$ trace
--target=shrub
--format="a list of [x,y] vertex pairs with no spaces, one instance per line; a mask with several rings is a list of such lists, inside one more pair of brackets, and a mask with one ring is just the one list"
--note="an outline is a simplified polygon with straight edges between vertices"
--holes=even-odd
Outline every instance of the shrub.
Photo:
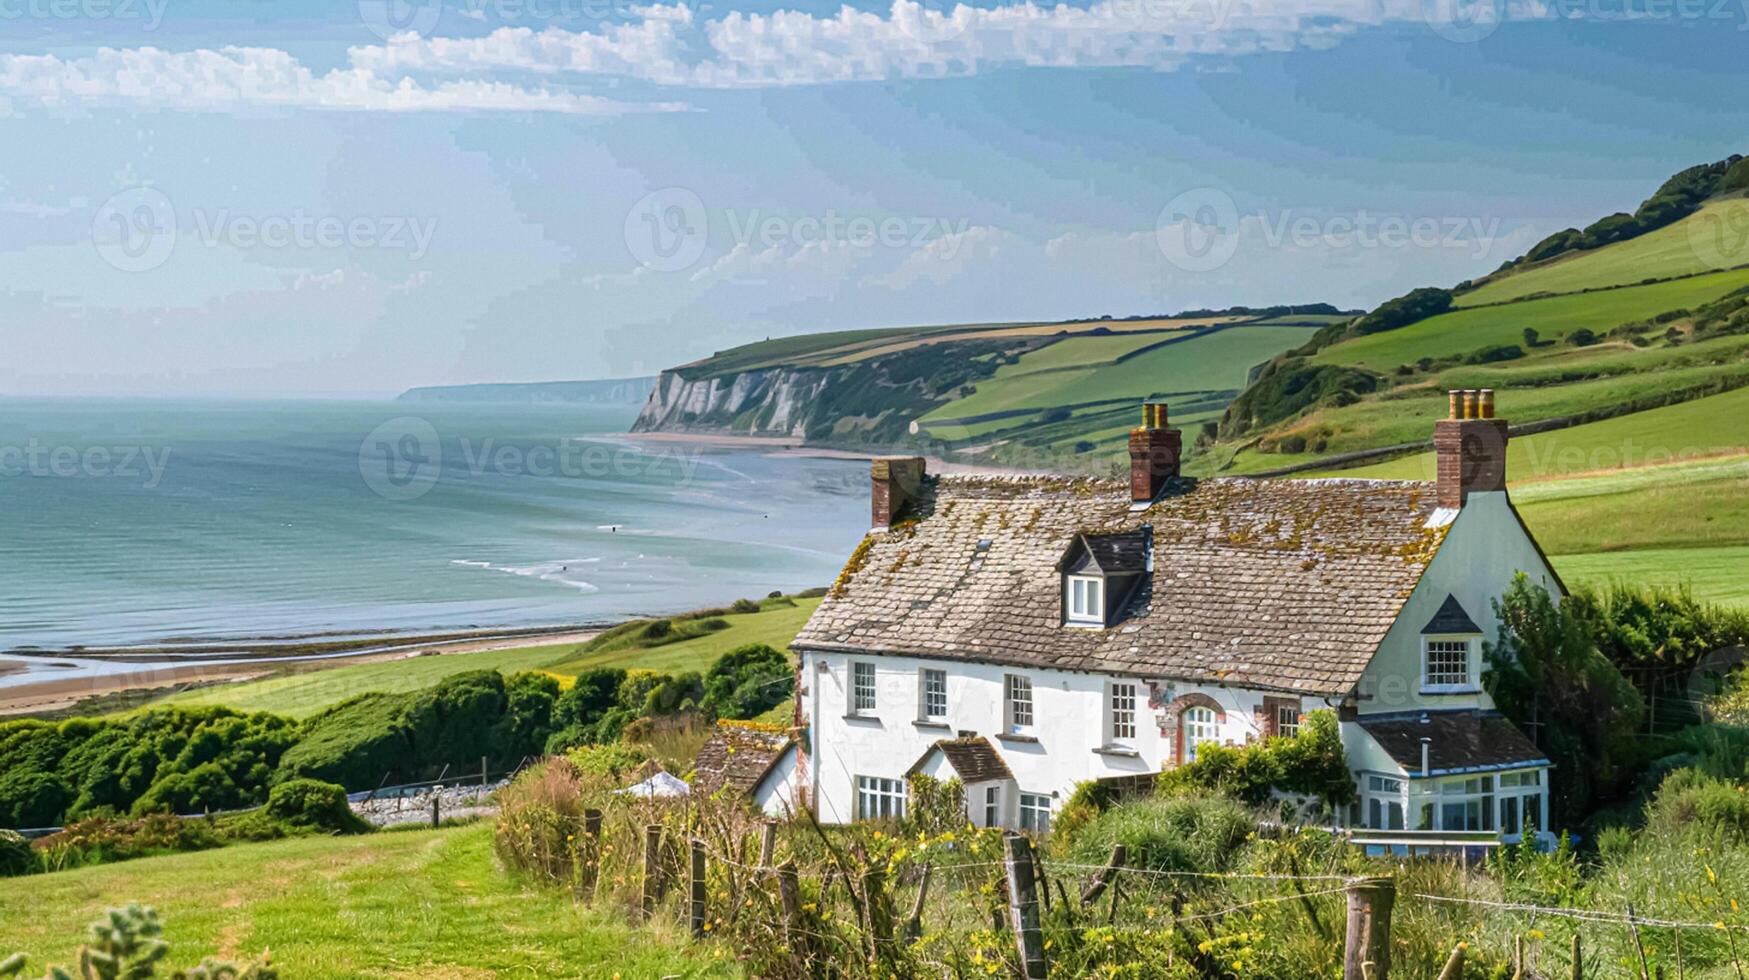
[[1523,358],[1526,354],[1522,348],[1516,345],[1491,345],[1476,350],[1465,357],[1465,364],[1487,364]]
[[701,706],[706,713],[717,717],[738,720],[754,718],[788,699],[794,691],[794,668],[788,656],[767,644],[749,644],[737,648],[725,654],[712,664],[704,676]]
[[[730,608],[732,613],[741,614],[748,614],[760,612],[761,608],[759,603],[750,599],[742,598],[735,601]],[[772,597],[778,597],[782,593],[776,593]]]
[[650,759],[648,751],[633,745],[615,743],[581,747],[566,753],[565,758],[579,773],[616,779],[634,770]]
[[1354,785],[1340,738],[1339,724],[1332,710],[1309,711],[1296,736],[1268,739],[1241,747],[1210,745],[1199,747],[1196,760],[1160,774],[1159,784],[1163,792],[1188,794],[1206,790],[1226,794],[1253,806],[1268,802],[1275,791],[1317,799],[1334,810],[1353,801]]
[[1117,843],[1126,845],[1128,866],[1161,871],[1219,872],[1227,869],[1258,826],[1252,814],[1236,801],[1218,797],[1185,798],[1159,796],[1114,807],[1094,818],[1072,838],[1066,849],[1071,859],[1080,864],[1103,864]]
[[1740,783],[1730,782],[1709,776],[1697,769],[1679,769],[1665,779],[1648,810],[1648,825],[1656,832],[1673,833],[1693,826],[1711,834],[1719,834],[1738,842],[1749,840],[1749,791]]
[[35,860],[29,841],[14,830],[0,830],[0,876],[13,876],[26,873],[34,868]]
[[1272,361],[1253,384],[1246,388],[1224,413],[1218,429],[1223,437],[1232,437],[1288,419],[1327,400],[1362,395],[1377,391],[1381,384],[1380,376],[1355,368],[1333,365],[1309,365],[1301,358]]
[[1451,308],[1454,297],[1450,291],[1434,287],[1422,287],[1383,303],[1373,311],[1354,322],[1350,333],[1362,335],[1398,329],[1445,312]]
[[370,830],[370,825],[354,813],[350,806],[344,789],[338,785],[311,779],[300,778],[281,783],[270,792],[265,812],[269,817],[298,827],[343,833],[356,833]]
[[[157,976],[157,969],[171,948],[162,938],[163,927],[154,909],[132,904],[123,909],[112,909],[89,926],[87,942],[79,953],[80,975],[87,978],[121,978],[136,980]],[[211,980],[222,977],[231,980],[276,980],[277,975],[264,951],[261,959],[242,967],[209,958],[190,970],[178,970],[168,976],[173,980]],[[0,977],[15,977],[24,970],[27,960],[23,954],[15,954],[0,961]],[[44,980],[57,980],[74,976],[67,968],[51,966]]]

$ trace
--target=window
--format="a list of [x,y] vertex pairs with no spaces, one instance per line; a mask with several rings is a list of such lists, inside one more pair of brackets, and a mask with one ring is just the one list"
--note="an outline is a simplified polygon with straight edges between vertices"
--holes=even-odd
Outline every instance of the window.
[[1215,741],[1217,737],[1217,724],[1215,712],[1211,708],[1197,706],[1186,709],[1181,716],[1180,733],[1183,740],[1183,761],[1188,763],[1195,761],[1197,749],[1200,744]]
[[1368,776],[1365,793],[1367,806],[1366,826],[1373,829],[1394,830],[1405,830],[1405,809],[1403,799],[1403,784],[1401,780],[1378,776]]
[[947,714],[947,678],[945,670],[925,669],[921,671],[920,687],[921,691],[920,716],[924,719],[944,719]]
[[984,812],[984,826],[988,828],[999,827],[1001,822],[1001,790],[999,786],[988,786],[985,791]]
[[1069,620],[1073,622],[1104,624],[1103,579],[1095,577],[1078,577],[1070,577],[1068,585],[1069,597]]
[[868,662],[853,662],[852,709],[855,714],[872,713],[877,709],[875,664]]
[[1137,685],[1130,683],[1113,683],[1110,687],[1110,725],[1109,732],[1111,741],[1116,742],[1134,739],[1137,732],[1136,723]]
[[1010,731],[1031,727],[1034,721],[1033,710],[1032,687],[1030,679],[1019,675],[1005,675],[1006,720]]
[[1542,824],[1542,795],[1540,791],[1542,776],[1540,770],[1520,773],[1508,773],[1500,775],[1497,783],[1498,789],[1499,828],[1503,835],[1515,835],[1532,832]]
[[904,817],[905,786],[902,780],[862,776],[857,776],[857,817],[862,820],[895,819]]
[[1455,687],[1468,686],[1470,682],[1470,640],[1427,640],[1425,648],[1425,663],[1423,685],[1427,687]]
[[1048,832],[1051,814],[1050,799],[1046,794],[1019,793],[1019,825],[1021,830],[1041,834]]
[[1473,831],[1486,831],[1494,829],[1495,808],[1494,799],[1494,781],[1492,775],[1443,782],[1438,786],[1440,830]]
[[1296,736],[1300,730],[1300,710],[1296,706],[1278,703],[1275,707],[1275,732],[1277,736],[1286,737]]

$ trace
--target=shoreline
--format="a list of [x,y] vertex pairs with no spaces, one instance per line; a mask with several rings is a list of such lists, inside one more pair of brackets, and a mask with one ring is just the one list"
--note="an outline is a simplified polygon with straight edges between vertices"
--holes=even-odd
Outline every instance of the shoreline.
[[[765,450],[765,455],[776,457],[851,460],[871,460],[885,456],[902,454],[807,444],[805,440],[792,437],[682,432],[634,432],[618,436],[622,441],[679,444],[690,444],[728,448]],[[1046,472],[1015,467],[961,462],[925,455],[927,471],[932,474],[959,476],[990,476],[1033,475]]]
[[[53,676],[0,687],[0,718],[69,711],[87,700],[131,692],[214,685],[260,679],[302,667],[310,671],[424,657],[490,652],[527,647],[585,643],[610,627],[602,626],[536,633],[508,633],[436,640],[415,638],[390,647],[377,646],[348,653],[310,657],[268,657],[247,662],[209,663],[196,659],[184,660],[164,659],[132,669],[71,677]],[[10,676],[29,668],[30,664],[11,654],[0,660],[0,676]],[[43,657],[68,667],[65,656]]]

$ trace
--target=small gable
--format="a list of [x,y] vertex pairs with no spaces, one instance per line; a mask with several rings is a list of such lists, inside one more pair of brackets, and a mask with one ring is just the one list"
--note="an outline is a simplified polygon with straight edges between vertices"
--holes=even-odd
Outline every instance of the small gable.
[[1448,594],[1441,607],[1421,631],[1423,635],[1458,635],[1481,634],[1481,629],[1466,612],[1455,597]]
[[706,796],[724,788],[735,794],[753,795],[784,753],[792,748],[795,741],[787,730],[757,727],[751,722],[721,722],[696,756],[693,787]]
[[1148,555],[1148,534],[1144,528],[1132,531],[1102,534],[1079,534],[1061,563],[1063,572],[1069,574],[1131,575],[1146,572]]
[[941,757],[964,785],[997,780],[1013,780],[1012,773],[996,749],[983,736],[938,741],[908,770],[907,777],[931,770],[936,758]]

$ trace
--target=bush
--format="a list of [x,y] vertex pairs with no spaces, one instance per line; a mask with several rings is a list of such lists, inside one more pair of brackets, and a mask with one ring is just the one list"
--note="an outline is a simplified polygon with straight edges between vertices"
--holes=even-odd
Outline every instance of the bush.
[[1340,738],[1339,725],[1333,711],[1321,710],[1306,714],[1300,732],[1291,738],[1273,738],[1240,747],[1210,745],[1199,747],[1195,761],[1161,773],[1159,787],[1166,793],[1192,794],[1202,790],[1222,793],[1254,806],[1268,802],[1275,791],[1316,799],[1335,811],[1353,801],[1354,785]]
[[1749,841],[1749,794],[1743,784],[1719,779],[1692,768],[1677,770],[1663,781],[1647,813],[1649,828],[1660,833],[1673,833],[1692,827],[1739,842]]
[[1091,820],[1070,840],[1066,851],[1074,862],[1093,865],[1104,864],[1116,843],[1126,845],[1128,866],[1160,871],[1220,872],[1226,870],[1239,854],[1246,839],[1258,829],[1254,816],[1238,802],[1219,797],[1179,798],[1159,796],[1114,807]]
[[580,747],[565,754],[565,758],[579,773],[616,779],[636,769],[650,759],[649,753],[638,746],[618,743]]
[[1525,356],[1524,350],[1516,345],[1489,345],[1471,353],[1465,357],[1465,364],[1486,364],[1519,359]]
[[[157,969],[171,948],[162,938],[163,927],[155,911],[132,903],[124,909],[112,909],[88,927],[88,943],[79,951],[80,975],[87,978],[122,978],[137,980],[158,976]],[[167,975],[173,980],[211,980],[222,977],[231,980],[278,980],[265,951],[260,959],[242,967],[209,958],[190,970],[179,970]],[[0,961],[0,977],[16,977],[28,965],[24,954],[13,954]],[[74,975],[65,968],[52,966],[44,980],[70,978]]]
[[35,859],[29,841],[14,830],[0,830],[0,876],[13,876],[26,873],[35,867]]
[[758,602],[748,599],[742,598],[735,601],[730,608],[731,612],[738,614],[748,614],[760,612],[761,607]]
[[1422,287],[1381,304],[1377,309],[1355,321],[1350,332],[1358,336],[1398,329],[1448,311],[1454,302],[1451,291],[1434,287]]
[[794,668],[788,656],[767,644],[749,644],[737,648],[725,654],[712,664],[704,676],[701,706],[706,713],[720,718],[743,720],[754,718],[787,700],[794,692]]
[[354,813],[350,806],[344,789],[338,785],[311,779],[300,778],[283,782],[272,789],[264,811],[269,817],[297,827],[342,833],[358,833],[371,829],[369,824]]

